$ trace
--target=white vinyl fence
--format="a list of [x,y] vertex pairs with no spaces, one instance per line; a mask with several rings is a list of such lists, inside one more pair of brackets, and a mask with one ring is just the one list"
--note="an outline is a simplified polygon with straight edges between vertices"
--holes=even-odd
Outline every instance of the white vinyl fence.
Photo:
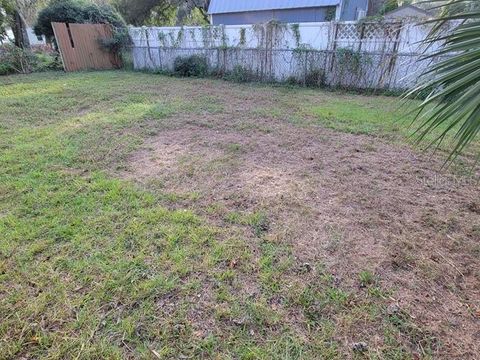
[[428,26],[395,22],[325,22],[323,23],[281,24],[275,23],[239,26],[179,27],[154,27],[130,28],[129,32],[133,42],[132,49],[134,68],[165,71],[172,71],[176,57],[200,54],[207,58],[210,68],[221,74],[225,74],[239,69],[263,81],[296,81],[300,83],[310,83],[313,79],[326,85],[356,88],[385,89],[404,89],[416,81],[418,72],[433,60],[420,60],[424,50],[418,42],[425,38],[429,30]]

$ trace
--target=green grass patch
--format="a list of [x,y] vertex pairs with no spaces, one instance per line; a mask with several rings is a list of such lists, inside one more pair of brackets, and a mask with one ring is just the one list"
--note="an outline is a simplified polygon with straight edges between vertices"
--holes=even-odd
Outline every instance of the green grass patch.
[[306,112],[311,112],[317,119],[318,123],[330,128],[353,133],[364,134],[380,134],[384,135],[407,134],[405,130],[408,125],[408,118],[402,120],[402,112],[396,99],[380,97],[376,98],[368,98],[360,96],[352,97],[330,98],[320,105],[313,106]]
[[[222,114],[229,106],[211,95],[199,96],[195,91],[200,81],[208,81],[214,88],[217,83],[210,80],[181,79],[130,72],[49,73],[0,78],[0,334],[0,353],[2,358],[92,359],[153,358],[292,359],[341,359],[346,348],[339,335],[344,323],[368,322],[384,340],[384,348],[372,350],[372,359],[378,354],[409,358],[401,336],[408,333],[412,341],[423,341],[424,336],[405,319],[384,319],[382,289],[378,289],[378,295],[359,299],[334,282],[331,274],[300,273],[290,244],[280,242],[270,235],[272,221],[266,208],[251,212],[220,209],[214,202],[206,209],[213,214],[222,213],[220,224],[207,221],[194,206],[200,195],[194,191],[186,195],[175,194],[159,186],[152,190],[115,176],[117,170],[123,169],[129,156],[158,132],[196,122],[201,116],[206,127],[214,114]],[[365,133],[397,131],[393,117],[381,116],[384,99],[359,97],[308,108],[321,124],[340,130]],[[256,116],[278,119],[290,111],[291,92],[280,90],[279,108],[257,111]],[[236,130],[270,132],[268,127],[245,122]],[[225,150],[231,155],[244,151],[241,144],[233,142]],[[234,85],[231,90],[243,96],[252,89],[246,86]],[[297,90],[305,103],[313,95],[310,90]],[[361,273],[360,281],[372,286],[370,275]],[[372,314],[365,320],[365,308]]]

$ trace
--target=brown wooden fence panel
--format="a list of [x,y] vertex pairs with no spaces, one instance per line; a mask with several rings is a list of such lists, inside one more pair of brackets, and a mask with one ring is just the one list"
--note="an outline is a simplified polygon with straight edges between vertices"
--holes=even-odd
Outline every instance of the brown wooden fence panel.
[[112,31],[110,26],[106,24],[75,24],[57,23],[53,22],[52,25],[64,66],[65,71],[74,71],[94,69],[98,70],[118,68],[120,64],[118,57],[102,48],[100,43],[101,39],[112,38]]

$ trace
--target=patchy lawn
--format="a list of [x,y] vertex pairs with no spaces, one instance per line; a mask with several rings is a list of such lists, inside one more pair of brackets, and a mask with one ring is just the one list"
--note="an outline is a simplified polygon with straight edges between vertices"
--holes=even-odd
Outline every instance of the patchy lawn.
[[459,162],[448,171],[440,171],[443,158],[425,156],[407,145],[405,125],[398,121],[396,98],[358,96],[312,90],[237,84],[205,79],[180,79],[121,71],[113,72],[19,76],[0,78],[0,353],[2,358],[80,358],[352,359],[474,359],[480,352],[480,207],[478,177]]

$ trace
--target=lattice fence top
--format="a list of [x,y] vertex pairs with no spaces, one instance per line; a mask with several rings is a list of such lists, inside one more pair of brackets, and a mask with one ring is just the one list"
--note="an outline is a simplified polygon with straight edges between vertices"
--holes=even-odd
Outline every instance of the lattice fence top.
[[377,23],[360,23],[356,24],[346,23],[339,23],[338,25],[336,37],[337,40],[351,40],[355,41],[366,40],[394,40],[400,28],[401,23],[391,23],[387,24]]

